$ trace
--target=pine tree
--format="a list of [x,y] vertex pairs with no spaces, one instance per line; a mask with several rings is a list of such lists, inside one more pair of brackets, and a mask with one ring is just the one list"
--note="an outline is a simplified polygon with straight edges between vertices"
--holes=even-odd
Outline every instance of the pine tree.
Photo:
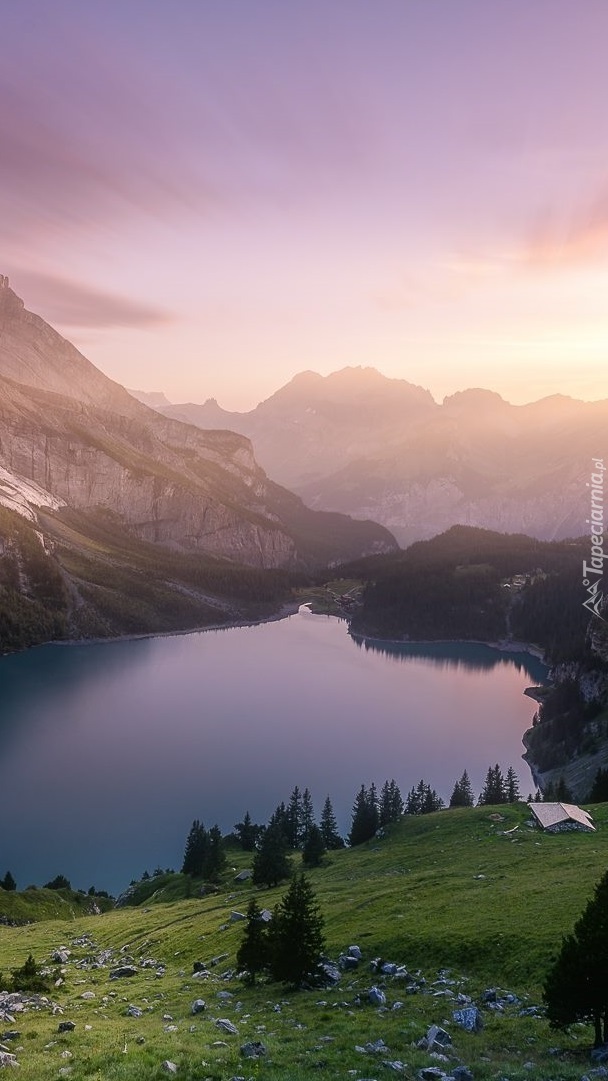
[[234,828],[236,832],[243,851],[254,851],[261,827],[252,821],[249,811],[246,811],[243,821],[235,824]]
[[382,827],[398,821],[403,813],[404,805],[400,791],[394,779],[389,782],[387,779],[382,786],[379,803],[379,825]]
[[269,938],[266,924],[261,920],[261,911],[253,897],[249,903],[247,911],[247,920],[244,935],[236,955],[236,962],[239,969],[245,969],[247,973],[247,982],[254,984],[257,975],[268,967],[269,959]]
[[465,769],[459,781],[455,783],[449,805],[451,807],[472,807],[474,804],[474,796],[467,770]]
[[187,839],[181,873],[193,877],[200,877],[203,873],[209,845],[209,836],[202,823],[198,820],[194,820]]
[[308,832],[308,835],[304,844],[302,858],[304,864],[308,867],[320,866],[326,850],[321,831],[319,827],[313,822]]
[[276,826],[283,835],[287,847],[291,847],[292,828],[289,810],[283,801],[277,807],[269,819],[268,826]]
[[553,1027],[564,1028],[573,1023],[580,1021],[594,1023],[595,1047],[608,1043],[608,996],[606,988],[606,974],[608,970],[608,871],[596,886],[593,898],[588,903],[583,913],[575,925],[572,933],[563,940],[560,953],[545,982],[544,994],[547,1005],[547,1015]]
[[478,801],[478,805],[496,805],[506,802],[505,787],[505,780],[498,764],[493,767],[489,767],[486,777],[484,787]]
[[375,785],[368,790],[362,785],[355,799],[352,814],[351,829],[348,837],[348,841],[351,847],[365,842],[373,837],[377,831],[379,822],[377,802],[375,795]]
[[[556,791],[556,797],[559,802],[572,802],[573,795],[562,774],[559,780]],[[608,786],[606,790],[608,792]],[[608,793],[606,798],[608,799]],[[599,799],[598,802],[602,802]]]
[[13,876],[10,871],[7,871],[4,877],[0,882],[0,887],[9,892],[15,891],[17,887],[16,882]]
[[321,832],[326,850],[335,850],[344,847],[344,841],[338,832],[337,823],[329,795],[327,795],[321,816],[320,825]]
[[519,782],[516,773],[512,766],[509,766],[506,776],[504,787],[506,802],[511,803],[515,803],[520,799]]
[[202,872],[203,877],[211,881],[216,881],[219,877],[226,864],[226,856],[224,844],[221,832],[217,823],[209,830],[207,848],[203,865]]
[[252,872],[252,880],[255,885],[277,886],[279,882],[290,876],[291,870],[291,862],[288,857],[288,845],[281,824],[271,821],[263,834],[257,851],[253,859]]
[[270,966],[271,974],[274,979],[297,986],[315,974],[324,945],[323,921],[311,886],[305,875],[294,876],[287,892],[277,907],[270,928],[271,959]]
[[302,797],[298,786],[295,786],[292,792],[287,810],[287,817],[288,843],[290,848],[295,849],[299,848],[302,828]]
[[302,797],[301,822],[299,841],[300,846],[304,848],[307,842],[310,831],[315,822],[314,809],[311,793],[308,788],[305,788]]

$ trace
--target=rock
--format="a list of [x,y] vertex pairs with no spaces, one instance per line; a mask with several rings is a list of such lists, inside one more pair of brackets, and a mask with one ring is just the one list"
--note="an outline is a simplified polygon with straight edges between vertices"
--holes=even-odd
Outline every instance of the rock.
[[448,1032],[439,1026],[433,1024],[428,1030],[426,1036],[426,1041],[428,1049],[431,1050],[436,1047],[443,1048],[450,1046],[452,1042],[451,1037]]
[[228,958],[229,954],[227,953],[223,953],[218,955],[212,959],[210,963],[211,967],[215,967],[222,961]]
[[13,1067],[18,1068],[20,1064],[17,1062],[16,1056],[8,1052],[0,1051],[0,1068],[6,1068]]
[[595,1048],[591,1051],[591,1057],[592,1061],[601,1063],[604,1062],[608,1062],[608,1044],[605,1044],[603,1047]]
[[362,958],[362,952],[358,945],[352,945],[347,948],[347,954],[352,957],[360,961]]
[[54,951],[51,956],[51,960],[57,963],[66,964],[71,954],[70,950],[64,947],[63,947]]
[[235,910],[231,912],[230,919],[231,922],[238,922],[246,920],[245,914]]
[[1,1034],[0,1039],[3,1041],[9,1041],[19,1039],[21,1035],[20,1031],[14,1030],[8,1030]]
[[167,1033],[177,1032],[178,1030],[178,1026],[174,1024],[168,1024],[163,1027],[163,1031]]
[[234,1024],[230,1020],[226,1019],[218,1019],[215,1021],[215,1025],[224,1032],[228,1034],[236,1035],[238,1034],[238,1030]]
[[483,992],[482,997],[482,1001],[487,1004],[493,1003],[497,1003],[497,993],[496,989],[488,989]]
[[132,1017],[136,1018],[140,1018],[143,1014],[143,1010],[132,1004],[128,1006],[126,1011],[126,1015]]
[[137,975],[138,969],[132,965],[124,965],[110,971],[109,977],[110,979],[129,978]]
[[59,1023],[57,1031],[60,1033],[70,1032],[75,1030],[76,1024],[72,1021],[65,1021]]
[[240,1052],[243,1057],[256,1059],[262,1057],[267,1054],[267,1049],[263,1042],[259,1041],[251,1041],[241,1045]]
[[472,1072],[466,1066],[456,1066],[451,1072],[452,1081],[474,1081]]
[[452,1016],[454,1021],[467,1032],[478,1032],[482,1030],[483,1026],[483,1020],[480,1010],[475,1006],[470,1006],[454,1011]]
[[359,965],[359,961],[357,958],[350,955],[340,955],[339,960],[339,967],[344,971],[349,971],[357,969]]
[[448,1075],[438,1067],[432,1066],[421,1069],[418,1076],[423,1081],[442,1081],[447,1078]]
[[224,990],[217,992],[217,998],[223,1001],[229,1001],[235,996],[230,992]]
[[368,999],[371,1004],[377,1006],[382,1006],[386,1005],[386,996],[383,991],[372,985],[368,993]]
[[91,1000],[96,998],[96,996],[94,992],[90,991],[84,991],[80,997],[84,1000]]
[[259,918],[261,922],[268,923],[273,919],[273,914],[271,910],[266,909],[262,909]]
[[208,970],[207,966],[204,962],[200,961],[195,961],[193,964],[192,971],[194,975],[203,974],[208,975]]
[[380,966],[380,970],[382,974],[387,975],[396,975],[398,968],[397,964],[393,963],[385,962]]
[[322,962],[320,966],[320,972],[324,975],[326,984],[337,984],[341,978],[340,972],[337,966],[328,962]]
[[193,1015],[195,1015],[202,1012],[206,1009],[206,1005],[205,1001],[199,998],[195,1000],[192,1004],[191,1011]]
[[172,1074],[177,1074],[178,1070],[178,1066],[174,1063],[169,1060],[162,1061],[161,1068],[166,1072]]

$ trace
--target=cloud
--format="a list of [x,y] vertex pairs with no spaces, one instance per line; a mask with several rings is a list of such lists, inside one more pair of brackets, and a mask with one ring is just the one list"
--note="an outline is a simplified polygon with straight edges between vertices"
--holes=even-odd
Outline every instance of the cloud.
[[11,278],[11,286],[25,296],[26,306],[44,315],[51,323],[65,327],[90,328],[108,328],[117,327],[146,328],[166,324],[171,321],[171,315],[162,309],[84,286],[75,282],[29,271],[16,271]]

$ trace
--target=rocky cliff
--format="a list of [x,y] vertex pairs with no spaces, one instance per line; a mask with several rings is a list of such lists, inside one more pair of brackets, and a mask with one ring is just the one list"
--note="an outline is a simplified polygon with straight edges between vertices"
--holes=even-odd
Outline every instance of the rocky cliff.
[[143,405],[90,364],[75,348],[38,317],[27,311],[4,277],[0,282],[0,464],[21,492],[28,483],[48,494],[48,506],[60,504],[81,512],[105,509],[117,514],[132,533],[143,541],[225,557],[257,567],[298,567],[350,558],[356,553],[389,550],[395,542],[387,531],[371,523],[354,522],[343,516],[310,514],[298,499],[271,482],[255,460],[249,440],[227,431],[206,432],[163,416]]

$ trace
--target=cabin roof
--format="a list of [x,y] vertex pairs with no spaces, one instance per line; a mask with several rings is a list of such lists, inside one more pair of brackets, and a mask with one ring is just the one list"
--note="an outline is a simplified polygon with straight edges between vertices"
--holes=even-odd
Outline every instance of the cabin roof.
[[529,806],[537,820],[546,829],[570,821],[577,823],[586,829],[595,830],[591,817],[588,812],[575,805],[559,802],[539,803],[530,803]]

